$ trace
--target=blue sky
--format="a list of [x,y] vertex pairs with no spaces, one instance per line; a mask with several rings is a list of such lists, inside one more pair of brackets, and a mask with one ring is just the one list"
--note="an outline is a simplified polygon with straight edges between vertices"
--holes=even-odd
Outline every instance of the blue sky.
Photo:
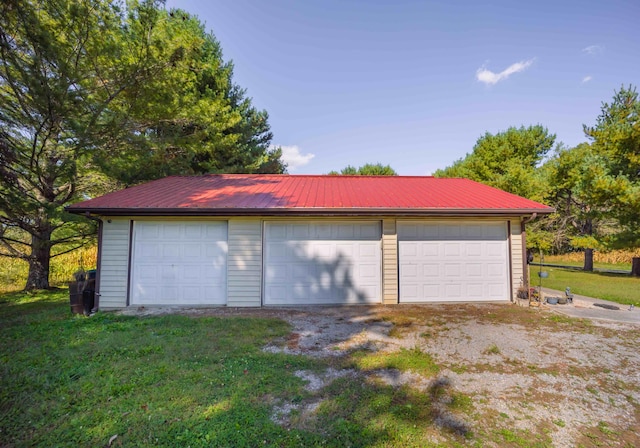
[[609,102],[620,85],[640,85],[640,0],[576,1],[389,1],[169,0],[166,7],[179,7],[198,16],[221,43],[225,59],[234,61],[236,82],[247,90],[256,107],[268,110],[275,144],[283,147],[291,174],[322,174],[348,166],[379,162],[390,165],[401,175],[427,175],[470,153],[478,138],[487,132],[495,133],[513,126],[541,124],[557,135],[557,140],[571,147],[586,140],[581,126],[594,124],[603,101]]

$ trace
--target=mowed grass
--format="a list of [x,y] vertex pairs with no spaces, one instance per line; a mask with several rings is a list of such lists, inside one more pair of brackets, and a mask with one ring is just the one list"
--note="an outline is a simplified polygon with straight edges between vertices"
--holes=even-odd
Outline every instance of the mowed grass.
[[[622,274],[622,275],[603,273],[593,273],[581,271],[576,271],[557,268],[543,268],[543,270],[549,273],[548,278],[542,279],[542,286],[553,289],[564,291],[568,285],[573,293],[579,294],[600,299],[609,300],[622,304],[629,304],[640,305],[640,278]],[[531,268],[531,278],[532,286],[538,286],[540,280],[538,276],[538,269]]]
[[[392,368],[423,373],[427,379],[439,369],[428,354],[415,350],[400,351],[387,360],[358,354],[340,359],[322,359],[262,351],[268,343],[285,345],[290,325],[278,319],[239,317],[193,317],[178,315],[138,317],[101,312],[91,317],[71,316],[66,289],[32,293],[6,293],[0,295],[0,446],[136,446],[218,446],[222,447],[377,446],[458,446],[473,434],[463,423],[447,427],[433,423],[439,415],[431,404],[442,394],[435,390],[425,394],[407,387],[398,388],[383,384],[369,383],[357,375],[340,378],[319,391],[310,392],[296,372],[300,370],[322,374],[327,368],[343,366],[367,374],[371,368]],[[467,416],[472,410],[470,398],[453,392],[447,408]],[[283,403],[298,406],[285,421],[276,423],[277,409]],[[311,417],[303,411],[307,403],[320,403]]]
[[320,441],[317,435],[284,429],[269,420],[273,399],[295,400],[303,397],[303,382],[292,373],[297,369],[317,367],[316,363],[308,358],[262,352],[261,347],[272,339],[289,333],[288,325],[280,320],[244,318],[193,318],[176,315],[139,318],[100,313],[90,318],[70,316],[66,290],[29,295],[13,293],[0,296],[3,302],[0,306],[0,378],[0,446],[106,446],[114,435],[113,446],[256,446],[260,445],[297,446]]

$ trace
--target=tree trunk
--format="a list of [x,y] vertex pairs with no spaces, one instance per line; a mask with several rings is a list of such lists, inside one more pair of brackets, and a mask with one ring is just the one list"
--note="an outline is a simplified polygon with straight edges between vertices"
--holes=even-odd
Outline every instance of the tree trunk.
[[593,270],[593,249],[585,249],[584,265],[583,270],[586,271],[592,272]]
[[51,233],[49,230],[37,235],[32,235],[31,244],[31,255],[29,259],[29,270],[25,290],[45,289],[49,288],[49,281],[50,259],[51,245],[50,246]]
[[[584,256],[584,264],[583,269],[584,271],[593,272],[593,248],[586,248]],[[584,230],[584,234],[589,236],[593,236],[593,223],[591,218],[588,218],[585,223]]]
[[632,260],[632,264],[631,275],[634,276],[640,277],[640,257],[633,257]]

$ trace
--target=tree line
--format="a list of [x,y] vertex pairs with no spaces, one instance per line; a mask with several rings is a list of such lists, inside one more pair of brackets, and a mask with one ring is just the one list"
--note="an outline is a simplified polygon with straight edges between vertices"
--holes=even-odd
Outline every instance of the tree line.
[[568,147],[561,143],[556,143],[556,136],[540,125],[516,128],[512,127],[496,134],[487,133],[478,139],[473,151],[446,168],[433,173],[438,177],[465,177],[550,205],[557,210],[551,215],[534,221],[528,229],[528,247],[560,253],[572,250],[585,250],[584,270],[593,270],[593,250],[640,246],[640,102],[635,86],[622,87],[613,94],[611,102],[602,104],[600,114],[592,126],[584,125],[583,130],[587,141],[574,147]]

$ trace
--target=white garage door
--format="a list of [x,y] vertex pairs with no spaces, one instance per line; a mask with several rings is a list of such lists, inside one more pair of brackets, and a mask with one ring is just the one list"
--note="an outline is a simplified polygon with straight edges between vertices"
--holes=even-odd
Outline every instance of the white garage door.
[[131,305],[217,305],[226,303],[227,241],[227,222],[156,222],[138,221],[134,223],[131,287]]
[[473,223],[437,222],[431,223],[406,222],[398,223],[400,294],[400,302],[462,301],[509,300],[507,227],[505,222],[479,222]]
[[274,222],[265,224],[264,305],[381,303],[381,227],[378,221],[373,222],[336,222],[318,223],[296,222]]

